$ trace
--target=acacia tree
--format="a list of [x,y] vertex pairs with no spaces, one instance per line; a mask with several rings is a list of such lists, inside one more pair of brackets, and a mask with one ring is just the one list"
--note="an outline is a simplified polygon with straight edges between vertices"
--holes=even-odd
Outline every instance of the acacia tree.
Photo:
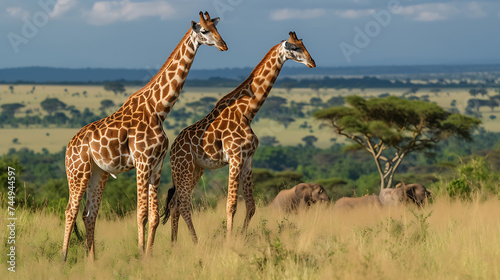
[[49,113],[49,115],[52,115],[53,112],[66,108],[66,104],[56,98],[47,98],[40,103],[40,104],[42,108],[43,109]]
[[391,96],[383,98],[375,98],[367,100],[358,96],[350,96],[345,98],[349,107],[335,106],[314,113],[314,117],[323,121],[334,129],[337,134],[345,136],[355,142],[356,148],[367,150],[373,157],[380,175],[381,185],[381,190],[392,185],[393,178],[404,157],[414,151],[423,151],[431,149],[439,142],[453,136],[470,141],[472,130],[480,124],[481,120],[446,111],[436,104],[415,100],[409,100]]
[[107,91],[111,91],[116,95],[119,93],[124,93],[125,91],[125,85],[122,83],[118,81],[113,81],[115,82],[108,82],[104,84],[104,89]]
[[101,101],[101,108],[99,108],[103,111],[105,111],[105,110],[114,106],[115,106],[114,102],[112,100],[108,99],[105,99]]
[[4,104],[0,105],[1,110],[2,108],[2,113],[13,117],[17,110],[26,106],[20,103],[10,103],[8,104]]

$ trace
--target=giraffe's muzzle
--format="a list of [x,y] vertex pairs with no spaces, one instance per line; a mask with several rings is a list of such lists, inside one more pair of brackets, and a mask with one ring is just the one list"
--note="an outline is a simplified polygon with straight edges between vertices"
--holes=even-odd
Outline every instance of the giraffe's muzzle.
[[221,51],[227,51],[228,49],[228,48],[225,42],[223,41],[222,41],[217,44],[217,48]]
[[308,64],[306,64],[308,68],[314,68],[316,67],[316,63],[315,63],[314,59],[311,58],[307,63]]

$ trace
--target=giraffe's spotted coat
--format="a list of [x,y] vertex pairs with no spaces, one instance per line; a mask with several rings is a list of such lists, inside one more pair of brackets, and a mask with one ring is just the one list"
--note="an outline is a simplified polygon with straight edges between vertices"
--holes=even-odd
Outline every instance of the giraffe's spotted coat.
[[289,42],[296,46],[296,50],[287,50],[282,42],[272,48],[255,68],[247,79],[234,90],[219,100],[212,111],[204,118],[183,130],[177,137],[172,145],[170,158],[175,192],[167,203],[172,217],[172,241],[177,240],[178,221],[181,214],[186,223],[194,241],[198,241],[191,218],[191,194],[195,185],[203,173],[205,168],[214,169],[230,164],[227,204],[227,235],[230,239],[234,215],[236,210],[238,189],[241,185],[246,205],[246,215],[243,227],[245,231],[255,211],[255,206],[252,187],[252,159],[258,145],[258,139],[251,128],[251,122],[267,97],[285,61],[291,59],[306,64],[310,67],[315,67],[315,63],[300,40],[291,31]]
[[[84,193],[88,194],[82,217],[86,228],[89,257],[92,261],[94,257],[94,228],[103,191],[110,174],[122,173],[137,168],[137,201],[138,243],[140,251],[144,251],[145,227],[149,220],[149,227],[146,254],[151,250],[159,220],[158,197],[158,189],[163,161],[168,149],[168,139],[163,129],[163,122],[178,98],[198,48],[201,44],[214,45],[221,50],[227,50],[227,46],[215,28],[216,21],[210,19],[209,14],[205,13],[206,20],[200,11],[200,23],[193,22],[193,26],[185,35],[171,54],[163,66],[147,85],[130,96],[118,111],[107,117],[85,126],[78,132],[68,144],[66,154],[66,170],[70,194],[66,212],[65,234],[63,245],[63,259],[66,259],[70,236]],[[203,35],[197,29],[199,24],[211,32]]]

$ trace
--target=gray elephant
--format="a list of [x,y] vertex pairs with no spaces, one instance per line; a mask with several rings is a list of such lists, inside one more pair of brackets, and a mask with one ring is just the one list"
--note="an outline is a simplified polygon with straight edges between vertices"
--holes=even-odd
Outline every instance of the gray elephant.
[[380,201],[378,196],[376,195],[365,195],[367,196],[359,197],[343,197],[336,201],[335,206],[334,204],[334,209],[343,210],[350,210],[354,208],[367,207],[382,207],[382,203]]
[[271,204],[271,206],[277,209],[281,209],[287,211],[293,211],[297,210],[301,206],[309,206],[317,202],[328,202],[329,198],[323,186],[316,184],[300,183],[292,188],[280,191],[274,199]]
[[421,206],[426,203],[431,196],[431,194],[423,185],[419,184],[408,184],[400,183],[394,188],[387,188],[381,191],[379,195],[379,198],[383,205],[388,206],[394,206],[409,203],[414,203],[419,206]]

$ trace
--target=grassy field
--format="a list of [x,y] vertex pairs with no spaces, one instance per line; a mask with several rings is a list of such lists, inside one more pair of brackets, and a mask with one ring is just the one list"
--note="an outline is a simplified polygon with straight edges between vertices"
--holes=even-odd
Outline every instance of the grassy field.
[[[95,113],[99,113],[100,102],[105,99],[112,99],[117,106],[107,109],[108,114],[114,112],[126,100],[127,96],[139,89],[139,87],[126,87],[127,95],[115,95],[111,92],[104,90],[103,86],[36,85],[33,92],[33,85],[14,85],[14,95],[9,91],[9,85],[0,85],[0,104],[19,102],[26,106],[18,111],[17,116],[24,116],[27,110],[31,110],[35,114],[42,116],[48,114],[41,109],[40,104],[46,97],[57,98],[69,106],[73,106],[80,111],[88,107]],[[36,128],[0,129],[0,155],[5,153],[11,148],[27,147],[36,151],[40,151],[45,148],[52,152],[58,151],[67,145],[72,136],[77,132],[79,128],[63,128],[51,126],[46,128]],[[262,119],[253,123],[253,129],[258,136],[275,136],[282,146],[302,144],[302,138],[308,135],[315,135],[318,139],[316,146],[323,148],[330,147],[332,137],[338,141],[345,141],[327,128],[320,129],[320,123],[311,118],[298,119],[287,128],[274,120]],[[312,97],[319,97],[324,101],[334,96],[346,96],[355,94],[367,97],[388,93],[392,95],[400,96],[409,89],[355,89],[351,90],[343,89],[322,89],[317,92],[307,89],[294,89],[289,92],[281,88],[277,88],[272,91],[271,96],[279,96],[287,99],[289,104],[291,101],[308,103]],[[414,95],[418,97],[428,96],[430,101],[434,102],[446,109],[452,109],[450,103],[455,100],[457,109],[463,113],[470,96],[467,89],[444,89],[436,95],[428,89],[421,89]],[[230,92],[233,88],[192,88],[186,87],[174,109],[185,107],[187,103],[198,100],[202,97],[209,96],[217,99]],[[500,111],[496,108],[493,112],[488,108],[483,108],[479,111],[483,114],[483,127],[488,130],[496,132],[500,131]],[[172,143],[176,135],[174,130],[166,132]],[[313,127],[310,129],[299,128],[306,120]],[[495,120],[489,117],[496,116]],[[18,142],[13,142],[16,137]],[[306,107],[306,111],[312,109]]]
[[[424,209],[393,208],[377,209],[360,209],[346,213],[333,210],[331,206],[319,206],[291,215],[286,215],[263,205],[258,208],[246,235],[237,235],[227,244],[224,237],[225,201],[220,201],[216,209],[194,211],[194,222],[199,238],[199,245],[193,245],[184,222],[180,223],[179,242],[173,246],[170,241],[170,226],[160,226],[156,237],[153,258],[140,257],[137,247],[137,232],[135,214],[121,219],[98,219],[96,232],[97,260],[94,264],[88,264],[84,245],[73,237],[67,263],[63,264],[60,259],[63,233],[63,221],[59,216],[41,211],[17,210],[16,243],[17,264],[15,273],[7,271],[5,241],[0,259],[3,264],[0,273],[0,279],[243,279],[500,279],[500,200],[495,198],[480,202],[453,202],[440,197]],[[243,222],[244,207],[241,203],[235,220],[237,229]],[[4,217],[0,222],[0,227],[5,229],[7,221]],[[0,238],[6,240],[7,230],[1,230]],[[83,224],[79,218],[79,225],[82,230]]]

